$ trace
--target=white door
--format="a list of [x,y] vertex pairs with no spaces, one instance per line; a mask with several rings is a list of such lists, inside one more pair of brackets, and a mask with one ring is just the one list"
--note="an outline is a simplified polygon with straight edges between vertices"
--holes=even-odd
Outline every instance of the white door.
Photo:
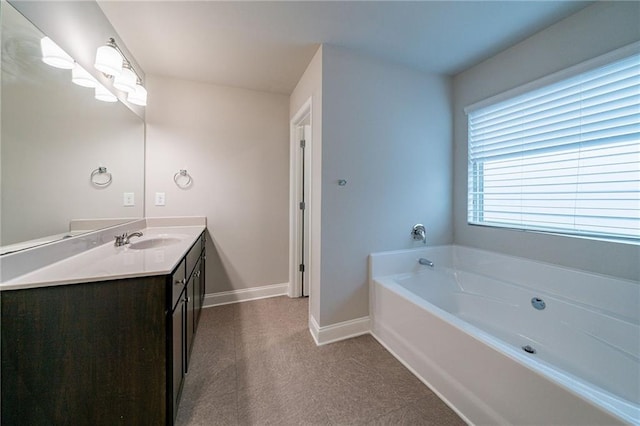
[[298,129],[299,138],[300,142],[299,147],[299,158],[300,162],[299,175],[299,235],[298,246],[300,250],[298,254],[299,264],[299,276],[300,294],[304,297],[309,296],[308,268],[309,262],[309,206],[309,188],[310,184],[309,175],[310,168],[308,152],[310,148],[311,138],[311,126],[307,124],[302,124]]

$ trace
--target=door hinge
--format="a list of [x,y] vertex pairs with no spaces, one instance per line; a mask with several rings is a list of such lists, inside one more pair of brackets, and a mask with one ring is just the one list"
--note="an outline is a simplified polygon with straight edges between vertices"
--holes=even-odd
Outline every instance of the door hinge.
[[305,210],[306,208],[306,203],[304,202],[300,202],[299,205],[299,209],[301,210]]
[[304,272],[305,270],[305,266],[304,264],[300,264],[299,266],[299,270],[300,272]]
[[301,148],[305,148],[306,144],[306,142],[303,138],[301,141],[300,139],[300,146]]

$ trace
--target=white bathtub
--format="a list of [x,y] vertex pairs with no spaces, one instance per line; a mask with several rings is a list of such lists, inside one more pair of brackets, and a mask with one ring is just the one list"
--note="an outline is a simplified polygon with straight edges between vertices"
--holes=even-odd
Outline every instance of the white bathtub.
[[[560,267],[543,263],[460,246],[440,246],[430,248],[371,254],[370,259],[370,309],[372,334],[468,422],[474,424],[589,425],[640,424],[640,283]],[[541,310],[535,309],[531,302],[534,297],[542,299],[547,306]],[[434,261],[434,267],[419,265],[419,257]],[[528,345],[537,352],[532,355],[521,348]]]

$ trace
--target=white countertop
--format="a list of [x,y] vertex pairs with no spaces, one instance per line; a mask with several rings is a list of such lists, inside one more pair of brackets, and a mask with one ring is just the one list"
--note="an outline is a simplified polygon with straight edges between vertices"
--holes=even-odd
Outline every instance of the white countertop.
[[115,247],[113,242],[106,243],[91,249],[11,279],[0,284],[0,291],[68,284],[91,282],[147,276],[167,275],[171,273],[206,227],[204,224],[193,226],[160,226],[141,229],[142,237],[132,237],[131,243],[157,238],[170,237],[180,240],[169,245],[137,250],[129,246]]

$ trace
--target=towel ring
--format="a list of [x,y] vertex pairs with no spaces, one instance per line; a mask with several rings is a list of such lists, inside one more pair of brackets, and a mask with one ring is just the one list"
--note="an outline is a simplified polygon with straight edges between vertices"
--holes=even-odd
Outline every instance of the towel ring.
[[[108,172],[106,167],[101,166],[94,170],[93,170],[90,176],[90,179],[93,184],[100,187],[104,187],[109,185],[112,181],[112,174]],[[101,181],[95,177],[102,175],[106,176],[106,180]]]
[[[179,172],[174,175],[174,181],[179,188],[183,188],[184,189],[190,186],[192,182],[192,179],[186,169],[181,169]],[[187,178],[186,182],[182,183],[180,183],[180,179],[181,177],[185,177]]]

